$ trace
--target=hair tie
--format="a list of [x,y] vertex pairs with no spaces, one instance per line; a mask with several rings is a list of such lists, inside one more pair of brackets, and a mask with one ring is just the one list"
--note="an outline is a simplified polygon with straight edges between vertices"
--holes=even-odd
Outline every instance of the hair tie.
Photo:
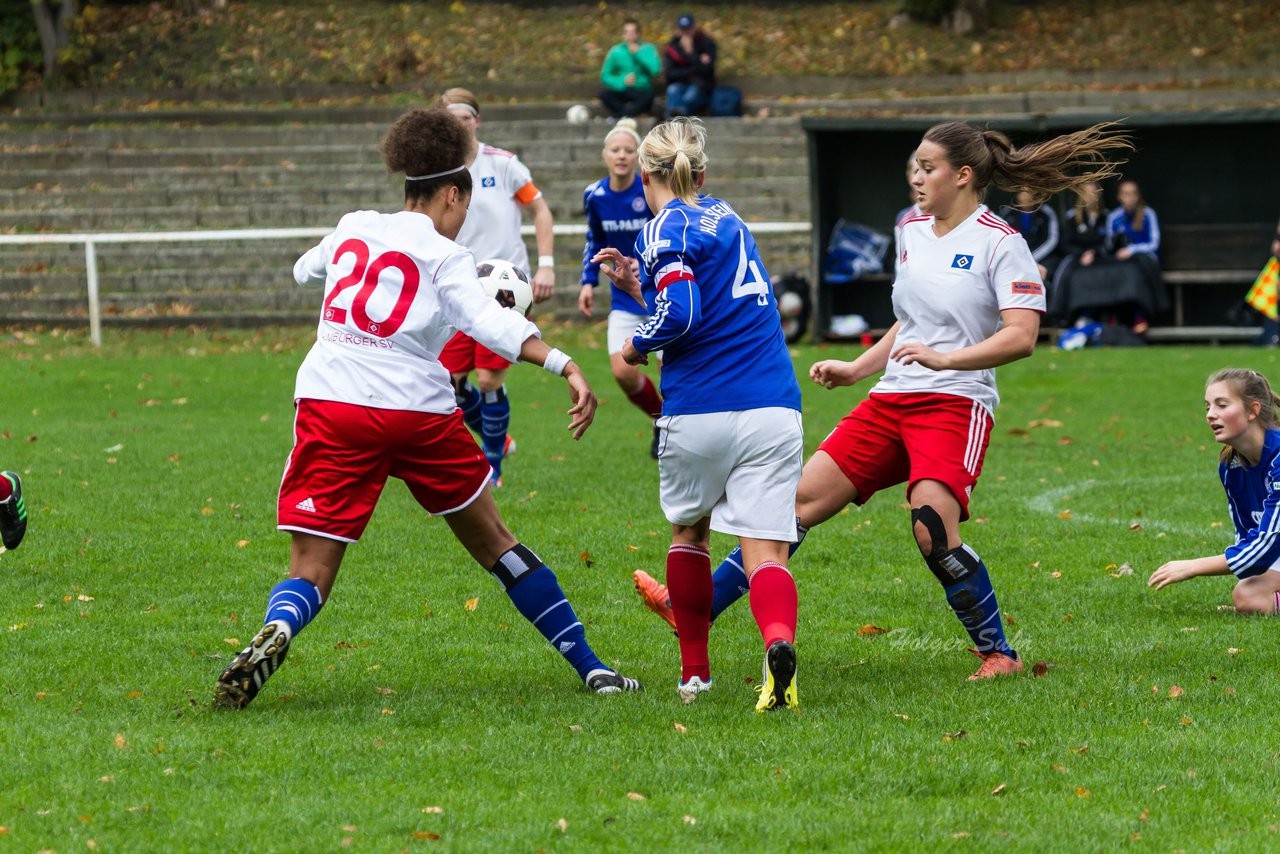
[[458,108],[465,110],[474,116],[478,117],[478,110],[474,107],[464,102],[457,102],[445,105],[447,110],[451,110]]
[[419,176],[405,176],[405,181],[425,181],[445,176],[463,171],[467,169],[466,163],[455,168],[440,172]]

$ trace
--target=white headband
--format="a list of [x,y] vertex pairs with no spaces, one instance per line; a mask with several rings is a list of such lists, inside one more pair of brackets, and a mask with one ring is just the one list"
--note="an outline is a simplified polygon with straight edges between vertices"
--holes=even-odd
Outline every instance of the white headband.
[[459,102],[457,103],[453,103],[446,105],[446,109],[450,110],[457,109],[465,110],[473,116],[478,116],[478,110],[474,107],[466,103]]
[[631,136],[638,146],[641,142],[641,138],[637,131],[629,127],[624,126],[622,127],[615,127],[607,133],[604,141],[606,145],[611,137],[618,133],[625,133]]
[[405,176],[405,181],[425,181],[453,174],[466,170],[468,167],[464,164],[455,168],[440,172],[419,176]]

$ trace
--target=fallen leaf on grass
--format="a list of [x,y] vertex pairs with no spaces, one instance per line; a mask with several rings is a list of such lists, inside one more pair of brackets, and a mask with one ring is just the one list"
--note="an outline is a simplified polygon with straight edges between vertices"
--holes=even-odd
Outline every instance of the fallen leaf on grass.
[[968,838],[970,834],[968,832],[960,831],[951,834],[951,838],[956,839],[963,839]]
[[690,815],[683,815],[683,823],[690,825],[696,825],[697,819]]
[[234,646],[240,646],[242,641],[238,638],[230,637],[228,638],[224,638],[224,643]]
[[1006,784],[1002,783],[997,786],[991,790],[991,795],[1000,795],[1004,793],[1006,789]]
[[83,594],[80,594],[76,597],[78,601],[84,602],[88,602],[95,601],[94,597]]
[[634,791],[629,791],[625,794],[627,798],[635,801],[642,801],[646,800],[646,796],[638,792]]
[[1044,661],[1042,660],[1035,663],[1032,668],[1032,674],[1036,677],[1041,677],[1047,674],[1050,666]]
[[568,729],[570,732],[579,733],[583,731],[582,725],[575,724],[573,725],[569,725]]
[[1233,647],[1227,649],[1228,655],[1234,656],[1238,655],[1241,650],[1238,648]]
[[687,733],[687,728],[683,725],[677,722],[673,723],[673,727],[677,732],[682,733]]
[[246,547],[250,544],[250,541],[246,539],[242,539],[236,542],[236,547],[242,549]]
[[1077,786],[1074,791],[1077,796],[1081,798],[1086,798],[1086,799],[1091,797],[1091,792],[1087,789],[1083,787]]
[[1062,511],[1058,514],[1058,518],[1066,520],[1073,518],[1073,514],[1071,510],[1067,509]]
[[1145,823],[1148,819],[1149,815],[1149,809],[1144,808],[1138,817],[1138,821]]
[[116,444],[104,449],[103,448],[104,452],[109,454],[116,453],[124,449],[125,445],[118,443]]
[[386,687],[375,687],[375,691],[381,695],[386,696],[390,696],[396,694],[396,690]]
[[967,736],[967,732],[963,728],[953,733],[944,733],[942,740],[945,743],[949,743],[955,740],[961,739]]
[[888,630],[873,624],[866,624],[857,630],[856,634],[859,636],[874,636],[886,633]]
[[440,834],[430,832],[419,831],[412,834],[414,839],[423,840],[440,840]]
[[567,832],[568,823],[566,819],[562,817],[556,823],[556,827],[563,833]]
[[894,716],[903,720],[908,720],[910,719],[909,715],[900,713],[893,713]]
[[424,814],[443,814],[443,808],[439,806],[428,806],[421,809]]
[[342,830],[346,832],[358,832],[358,826],[350,824],[342,825]]
[[1060,764],[1053,764],[1050,769],[1060,773],[1066,773],[1068,769],[1064,766]]
[[1189,725],[1193,723],[1192,719],[1188,717],[1184,717],[1179,720],[1180,725]]
[[1170,687],[1168,694],[1169,698],[1176,699],[1184,694],[1184,690],[1178,685],[1174,685]]
[[117,749],[127,749],[128,743],[126,738],[121,734],[116,734],[114,738],[114,744]]
[[474,597],[465,601],[465,606],[466,610],[471,611],[475,611],[478,606],[478,597]]
[[1044,427],[1055,428],[1062,426],[1062,422],[1054,419],[1037,419],[1028,423],[1028,428],[1032,429]]

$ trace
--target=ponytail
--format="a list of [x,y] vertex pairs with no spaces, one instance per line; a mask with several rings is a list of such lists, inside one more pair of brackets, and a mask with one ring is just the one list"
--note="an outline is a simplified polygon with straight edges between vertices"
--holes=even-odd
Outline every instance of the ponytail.
[[654,176],[667,185],[676,197],[686,204],[697,207],[698,203],[699,177],[704,175],[708,161],[705,151],[705,126],[697,118],[679,117],[655,126],[645,137],[639,148],[639,166],[644,173]]
[[1005,134],[994,130],[980,131],[962,122],[948,122],[931,127],[923,138],[942,147],[951,166],[957,169],[968,165],[974,173],[974,187],[980,201],[984,198],[990,185],[1012,192],[1025,191],[1030,195],[1032,206],[1040,206],[1053,194],[1078,187],[1086,183],[1116,177],[1123,159],[1112,159],[1111,152],[1133,150],[1132,138],[1119,130],[1116,123],[1099,123],[1083,130],[1017,148]]

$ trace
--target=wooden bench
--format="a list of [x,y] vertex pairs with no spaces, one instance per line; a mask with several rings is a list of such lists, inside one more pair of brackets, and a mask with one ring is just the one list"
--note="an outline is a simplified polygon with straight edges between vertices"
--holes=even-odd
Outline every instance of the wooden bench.
[[[1243,299],[1269,255],[1269,248],[1275,229],[1272,223],[1172,225],[1163,227],[1161,252],[1165,279],[1171,292],[1173,329],[1202,327],[1220,331],[1228,310]],[[1166,332],[1152,338],[1175,339],[1179,337]]]

